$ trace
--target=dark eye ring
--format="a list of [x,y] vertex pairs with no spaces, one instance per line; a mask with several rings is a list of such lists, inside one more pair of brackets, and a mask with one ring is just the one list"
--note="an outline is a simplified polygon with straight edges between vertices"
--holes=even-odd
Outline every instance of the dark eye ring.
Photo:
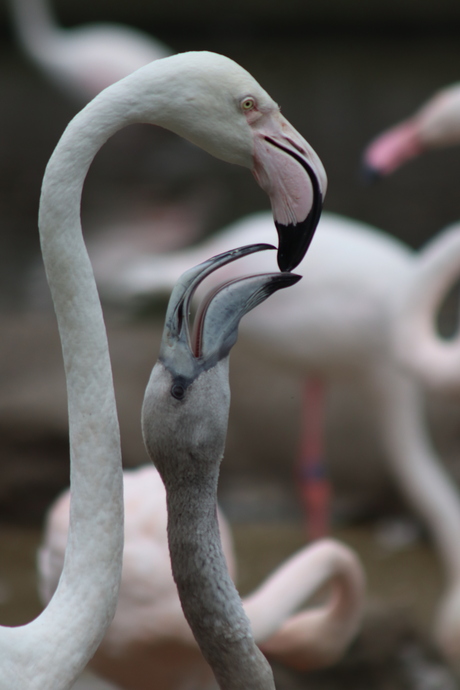
[[182,400],[184,398],[185,392],[185,388],[182,384],[178,383],[174,383],[171,388],[171,395],[178,400]]

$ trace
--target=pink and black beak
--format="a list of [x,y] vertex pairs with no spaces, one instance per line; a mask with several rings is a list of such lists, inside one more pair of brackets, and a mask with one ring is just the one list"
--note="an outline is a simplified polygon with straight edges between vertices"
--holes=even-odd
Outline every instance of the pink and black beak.
[[310,244],[319,221],[327,185],[327,179],[322,163],[313,149],[279,112],[261,116],[254,124],[254,163],[253,172],[259,184],[270,197],[275,224],[279,235],[278,264],[281,271],[291,271],[301,262]]

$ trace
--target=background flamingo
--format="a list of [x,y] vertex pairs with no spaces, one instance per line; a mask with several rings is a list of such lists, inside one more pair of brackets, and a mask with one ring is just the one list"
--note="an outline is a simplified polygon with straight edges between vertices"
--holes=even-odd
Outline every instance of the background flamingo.
[[431,98],[414,114],[405,120],[380,134],[366,148],[363,155],[363,162],[366,170],[373,176],[384,176],[392,173],[409,160],[429,150],[460,143],[460,85],[456,83],[439,91]]
[[[117,610],[113,621],[90,666],[101,676],[128,690],[148,690],[154,677],[157,690],[174,690],[187,680],[196,679],[197,686],[210,680],[210,670],[200,653],[183,615],[171,571],[166,536],[166,499],[164,486],[154,466],[145,466],[124,473],[125,531],[124,561]],[[242,599],[256,640],[267,656],[302,670],[308,670],[332,664],[339,660],[360,627],[364,604],[364,577],[360,563],[352,551],[335,540],[327,539],[305,548],[284,563],[253,593]],[[68,529],[70,493],[66,491],[49,510],[38,560],[41,599],[46,603],[53,594],[62,568]],[[223,549],[230,574],[234,580],[236,573],[231,532],[224,515],[219,510],[219,523]],[[307,605],[315,593],[326,585],[331,589],[327,602],[298,614],[294,613],[297,608]]]
[[[23,51],[46,78],[80,105],[89,101],[103,89],[153,61],[170,55],[173,51],[160,41],[139,29],[115,23],[93,23],[70,28],[63,28],[58,25],[49,0],[7,0],[18,42]],[[157,250],[181,246],[187,237],[189,241],[202,233],[203,211],[199,195],[186,199],[176,200],[174,204],[158,200],[153,204],[141,196],[136,189],[146,182],[136,178],[137,185],[130,190],[125,187],[124,192],[125,205],[131,205],[135,200],[135,207],[128,220],[118,209],[110,219],[103,222],[99,219],[93,232],[104,243],[104,234],[117,237],[121,232],[124,239],[129,232],[132,242],[145,241]],[[143,151],[153,145],[144,129],[133,129],[117,142],[118,153],[137,158],[138,168],[148,167],[145,161]],[[174,151],[173,145],[165,132],[158,133],[154,140],[156,147]],[[180,173],[176,173],[170,180],[171,189],[177,183]],[[34,304],[41,306],[40,299],[34,299]],[[182,146],[187,150],[187,144],[182,141]],[[180,147],[181,143],[176,142],[175,146]]]
[[121,25],[106,23],[90,24],[68,29],[59,27],[54,17],[48,0],[8,0],[16,34],[23,50],[48,78],[77,100],[86,102],[91,99],[106,87],[154,60],[165,57],[172,52],[164,44],[138,29]]
[[[423,276],[432,269],[433,275],[437,275],[436,249],[443,245],[443,237],[433,240],[432,250],[416,252],[394,238],[369,226],[329,214],[323,214],[317,235],[307,255],[299,266],[305,278],[289,290],[289,299],[281,291],[270,299],[270,309],[262,304],[240,328],[241,334],[256,347],[258,355],[304,376],[312,374],[325,380],[353,380],[361,392],[367,396],[374,410],[379,435],[396,482],[411,505],[428,524],[448,575],[448,596],[458,588],[460,581],[460,562],[456,545],[460,537],[460,498],[427,436],[422,392],[418,377],[413,377],[403,370],[395,347],[394,332],[397,314],[416,276]],[[268,214],[259,214],[243,220],[197,247],[168,255],[141,258],[113,274],[113,281],[101,285],[102,294],[132,306],[162,291],[169,291],[178,274],[205,256],[248,241],[257,242],[269,235]],[[241,273],[272,271],[275,263],[268,253],[248,257],[221,270],[225,278],[232,279]]]

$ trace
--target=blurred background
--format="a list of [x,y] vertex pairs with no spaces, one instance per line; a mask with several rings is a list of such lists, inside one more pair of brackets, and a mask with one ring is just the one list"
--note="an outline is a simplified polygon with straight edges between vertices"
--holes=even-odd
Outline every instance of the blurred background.
[[[409,115],[438,88],[460,79],[460,5],[452,0],[375,0],[369,4],[355,0],[211,1],[154,3],[143,0],[54,0],[52,6],[63,27],[96,21],[114,21],[141,28],[177,52],[206,49],[226,54],[246,68],[282,107],[283,113],[311,144],[324,162],[329,180],[325,209],[373,224],[417,249],[443,226],[459,218],[460,149],[430,152],[376,185],[365,184],[359,165],[363,148],[379,131]],[[39,610],[34,587],[34,554],[46,508],[68,482],[68,450],[64,379],[60,359],[60,346],[40,266],[37,217],[41,181],[46,163],[66,125],[83,104],[57,88],[22,54],[15,39],[7,5],[0,5],[0,359],[0,585],[0,623],[24,622]],[[116,135],[99,154],[90,171],[84,193],[82,213],[86,237],[96,247],[105,230],[115,223],[129,238],[130,224],[137,219],[159,231],[157,251],[183,246],[250,212],[267,208],[267,199],[247,171],[215,160],[171,134],[138,125]],[[268,569],[304,541],[301,515],[292,473],[299,438],[301,382],[293,376],[266,366],[242,340],[232,355],[232,406],[227,449],[220,488],[222,504],[234,525],[239,553],[251,555],[255,540],[265,552],[253,567],[241,566],[242,587],[249,587]],[[328,397],[327,469],[334,489],[333,507],[337,532],[365,555],[373,594],[408,610],[421,630],[427,630],[442,579],[430,546],[398,495],[374,435],[372,413],[351,385],[336,384]],[[146,318],[125,318],[106,312],[119,405],[125,466],[136,466],[147,460],[141,441],[139,418],[144,386],[156,356],[162,326],[161,311]],[[439,451],[454,477],[460,478],[460,403],[427,396],[427,419]],[[415,536],[403,550],[386,550],[377,539],[376,527],[389,517],[415,524]],[[427,574],[423,583],[413,581],[414,568]],[[267,523],[271,538],[261,538]]]

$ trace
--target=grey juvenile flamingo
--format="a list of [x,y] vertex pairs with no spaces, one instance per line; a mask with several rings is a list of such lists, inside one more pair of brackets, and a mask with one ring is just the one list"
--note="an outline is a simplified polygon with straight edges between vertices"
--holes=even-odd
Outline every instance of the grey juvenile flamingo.
[[[203,654],[210,665],[222,690],[241,688],[275,688],[270,667],[256,645],[248,618],[229,574],[221,544],[217,516],[217,481],[225,443],[229,408],[228,355],[236,339],[240,318],[275,291],[294,284],[300,277],[284,273],[261,274],[233,280],[216,289],[200,308],[191,337],[188,321],[191,298],[198,285],[209,273],[241,256],[267,248],[261,244],[224,253],[186,272],[174,288],[168,308],[158,362],[153,369],[146,391],[143,408],[143,434],[147,449],[165,483],[168,517],[168,538],[172,569],[184,613]],[[298,629],[305,626],[305,615],[311,619],[306,626],[312,637],[321,636],[324,614],[299,614],[277,638],[281,611],[286,619],[301,603],[305,593],[294,587],[298,563],[285,569],[291,573],[275,574],[264,587],[269,591],[255,593],[246,602],[245,608],[258,635],[269,637],[275,634],[271,647],[268,639],[267,651],[284,653],[287,659]],[[313,566],[310,576],[317,585],[324,580],[324,571],[319,574]],[[293,654],[298,660],[302,645],[301,640]],[[348,604],[359,609],[358,598]],[[308,568],[302,569],[304,577],[309,577]],[[341,618],[335,603],[336,621]]]

